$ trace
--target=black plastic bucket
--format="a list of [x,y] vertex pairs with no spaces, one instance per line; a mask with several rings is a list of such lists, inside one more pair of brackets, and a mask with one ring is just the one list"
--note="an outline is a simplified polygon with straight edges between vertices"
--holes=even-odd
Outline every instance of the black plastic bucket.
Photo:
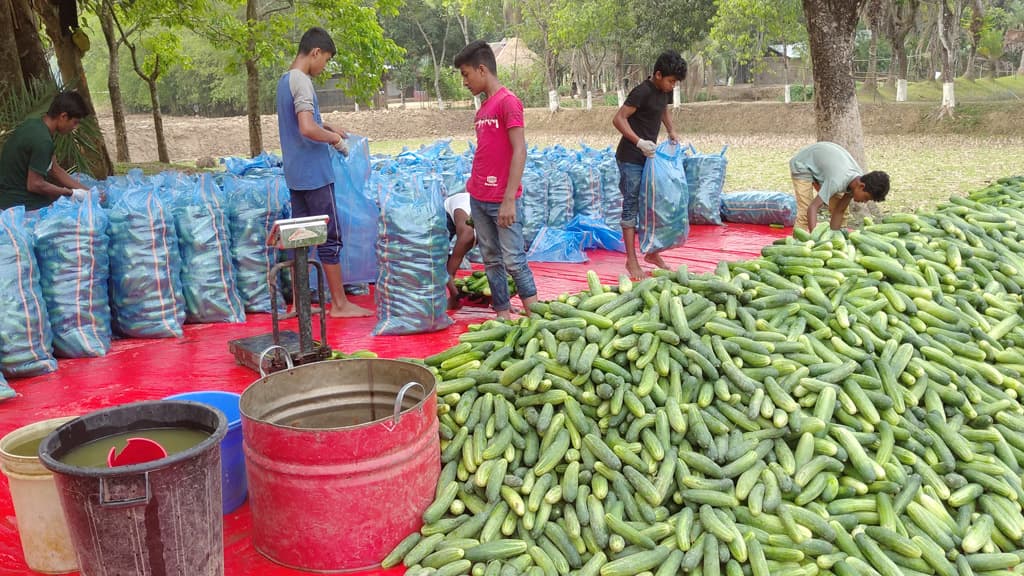
[[[59,427],[43,440],[39,452],[41,463],[52,471],[83,576],[103,574],[158,576],[185,574],[223,575],[223,524],[221,510],[221,480],[220,443],[227,430],[227,420],[223,413],[204,404],[180,401],[149,401],[122,405],[97,411],[75,419]],[[60,460],[75,448],[114,434],[156,428],[183,428],[202,431],[211,434],[195,446],[161,459],[134,465],[111,468],[88,468],[65,464]]]

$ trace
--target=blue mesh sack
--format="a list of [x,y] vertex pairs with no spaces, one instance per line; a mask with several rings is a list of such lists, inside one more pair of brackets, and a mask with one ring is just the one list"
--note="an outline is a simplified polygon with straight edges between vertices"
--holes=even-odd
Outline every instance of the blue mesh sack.
[[204,174],[193,180],[179,181],[174,213],[176,229],[182,262],[181,277],[186,310],[186,321],[194,323],[230,322],[245,322],[244,305],[237,291],[226,210],[226,196],[216,185],[210,175]]
[[540,163],[535,159],[531,158],[527,162],[522,179],[523,195],[522,193],[523,231],[525,243],[524,249],[530,247],[541,227],[546,225],[548,214],[548,183]]
[[98,191],[93,190],[86,202],[76,202],[63,197],[41,211],[35,226],[35,251],[40,269],[40,282],[47,307],[53,335],[53,348],[56,356],[68,358],[94,357],[103,356],[109,351],[111,343],[111,324],[109,294],[109,258],[108,215],[100,206]]
[[[33,248],[33,235],[27,224],[23,206],[17,206],[0,212],[0,372],[9,378],[34,376],[51,372],[57,369],[57,363],[51,354],[52,334],[45,302],[40,287],[40,274]],[[0,395],[6,393],[0,389]]]
[[15,391],[8,385],[6,380],[4,377],[2,372],[0,372],[0,401],[8,399],[16,396]]
[[109,212],[109,243],[112,327],[114,332],[128,337],[143,338],[181,337],[185,315],[185,309],[180,280],[181,261],[171,201],[150,182],[114,191]]
[[576,230],[550,228],[545,226],[541,228],[527,254],[527,260],[533,262],[581,263],[589,261],[583,250],[583,245],[586,240],[586,233]]
[[599,218],[604,218],[604,194],[601,190],[602,183],[601,169],[593,156],[581,152],[578,157],[573,159],[568,168],[569,176],[572,180],[572,213]]
[[435,331],[446,328],[453,323],[447,313],[447,297],[446,288],[448,277],[446,266],[449,243],[439,177],[410,172],[384,182],[379,185],[381,213],[377,239],[378,271],[375,294],[378,322],[373,331],[373,335],[395,335]]
[[619,227],[621,223],[622,201],[622,195],[619,186],[619,169],[613,152],[610,148],[602,152],[597,162],[601,177],[602,209],[605,222],[613,228]]
[[561,228],[568,224],[572,217],[574,212],[573,184],[569,172],[568,162],[560,162],[546,154],[543,170],[544,177],[547,181],[547,216],[546,223],[547,227]]
[[791,192],[775,191],[740,191],[722,195],[721,211],[723,219],[729,222],[767,225],[776,224],[791,226],[795,223],[798,208],[795,197]]
[[267,275],[278,259],[277,249],[266,245],[266,241],[275,220],[288,217],[289,193],[282,176],[263,177],[235,177],[224,180],[225,190],[228,196],[228,220],[232,259],[235,269],[237,289],[247,312],[267,313],[272,312]]
[[726,147],[718,154],[699,154],[691,145],[690,150],[691,154],[687,155],[683,161],[689,193],[689,220],[691,224],[699,224],[722,225],[722,219],[720,210],[722,191],[725,181],[727,162],[725,157]]
[[647,159],[643,170],[639,203],[639,215],[638,230],[641,252],[646,253],[668,249],[684,244],[689,235],[688,204],[688,191],[683,163],[683,147],[666,140],[657,147],[654,157]]
[[380,212],[376,202],[376,196],[368,183],[371,174],[367,139],[362,136],[349,136],[349,155],[332,154],[332,161],[335,177],[335,200],[341,228],[343,245],[340,255],[340,264],[344,281],[348,283],[366,283],[375,281],[377,274],[377,258],[375,248],[378,221]]

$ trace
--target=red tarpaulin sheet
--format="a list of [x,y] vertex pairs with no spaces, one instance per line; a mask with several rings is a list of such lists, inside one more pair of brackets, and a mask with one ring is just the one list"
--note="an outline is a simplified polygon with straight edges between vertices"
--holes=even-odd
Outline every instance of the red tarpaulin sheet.
[[[271,320],[268,314],[253,314],[245,324],[186,325],[182,339],[141,340],[131,339],[115,341],[109,354],[103,358],[60,360],[58,372],[34,378],[14,380],[10,383],[19,395],[0,404],[0,437],[21,426],[56,417],[85,414],[92,411],[129,402],[159,399],[182,392],[217,390],[241,393],[258,375],[235,363],[226,343],[230,340],[271,332]],[[467,307],[453,314],[456,323],[442,332],[405,336],[370,336],[376,321],[372,318],[328,320],[328,342],[333,349],[348,352],[367,348],[386,358],[427,356],[452,346],[469,325],[494,317],[489,309]],[[757,256],[764,245],[789,234],[791,230],[739,224],[720,226],[693,226],[686,246],[663,253],[665,261],[674,268],[684,263],[693,272],[711,271],[720,260],[736,261]],[[585,271],[594,269],[604,283],[616,283],[624,268],[624,254],[592,250],[588,264],[531,263],[541,300],[586,289]],[[249,536],[252,519],[247,503],[224,518],[225,573],[230,576],[259,574],[268,576],[308,574],[273,564],[254,549]],[[35,574],[25,566],[6,478],[0,475],[0,576]],[[402,569],[359,572],[362,576],[402,574]],[[372,296],[353,297],[354,302],[373,309]],[[294,319],[282,323],[285,330],[298,330]]]

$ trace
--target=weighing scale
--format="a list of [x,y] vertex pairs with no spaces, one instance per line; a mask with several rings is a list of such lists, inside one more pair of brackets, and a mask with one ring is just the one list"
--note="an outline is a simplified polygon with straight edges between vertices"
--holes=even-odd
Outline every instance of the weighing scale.
[[[228,341],[228,345],[237,362],[263,375],[293,366],[326,360],[331,356],[331,350],[327,344],[326,325],[326,298],[324,288],[326,281],[322,263],[308,258],[309,248],[324,243],[327,238],[328,215],[276,220],[267,239],[267,245],[282,250],[292,250],[293,259],[278,263],[268,272],[268,280],[273,329],[272,333]],[[290,268],[291,272],[295,307],[292,312],[279,314],[277,288],[281,271]],[[311,265],[317,273],[318,306],[314,311],[309,282]],[[299,332],[279,330],[279,321],[298,317]],[[320,341],[314,340],[312,330],[312,315],[315,311],[319,315]]]

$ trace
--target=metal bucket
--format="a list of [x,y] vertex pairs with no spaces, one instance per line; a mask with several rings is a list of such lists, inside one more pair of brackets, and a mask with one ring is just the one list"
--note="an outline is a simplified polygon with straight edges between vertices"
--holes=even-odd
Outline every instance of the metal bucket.
[[435,377],[428,369],[412,363],[379,359],[353,359],[314,363],[276,372],[253,383],[241,395],[243,440],[253,521],[252,536],[256,549],[274,562],[303,570],[329,572],[362,570],[375,567],[398,542],[422,525],[421,514],[433,500],[440,467]]

